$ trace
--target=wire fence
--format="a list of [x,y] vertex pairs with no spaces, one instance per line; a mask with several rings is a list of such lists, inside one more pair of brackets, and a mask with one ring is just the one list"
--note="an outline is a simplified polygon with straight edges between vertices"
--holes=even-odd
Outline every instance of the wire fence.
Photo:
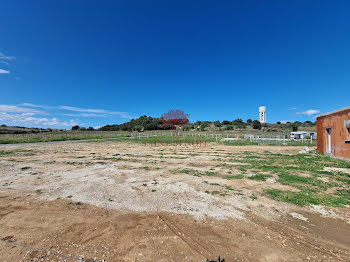
[[263,136],[265,137],[257,136],[251,136],[249,137],[225,138],[220,141],[224,142],[229,143],[231,142],[234,143],[239,141],[253,144],[262,145],[280,145],[301,146],[311,146],[316,145],[317,141],[316,140],[312,138],[306,139],[301,139],[285,138],[287,137],[282,138],[278,136]]
[[[157,130],[153,131],[136,132],[120,131],[70,131],[54,132],[36,133],[14,134],[0,134],[0,144],[25,143],[59,141],[101,139],[133,138],[143,138],[169,136],[175,136],[175,134],[172,130]],[[296,140],[290,138],[290,133],[260,132],[262,133],[246,133],[230,131],[209,132],[201,131],[178,131],[176,135],[182,137],[190,137],[202,139],[207,139],[208,141],[212,141],[230,143],[239,142],[249,144],[264,144],[287,145],[313,145],[317,142],[311,138],[309,139],[300,139]]]

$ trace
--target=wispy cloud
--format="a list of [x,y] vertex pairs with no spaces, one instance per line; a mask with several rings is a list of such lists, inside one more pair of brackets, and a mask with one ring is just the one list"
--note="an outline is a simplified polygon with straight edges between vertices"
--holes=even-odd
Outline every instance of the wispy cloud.
[[55,118],[38,117],[34,117],[30,115],[26,114],[12,114],[4,113],[0,112],[0,121],[4,121],[14,123],[19,123],[29,125],[53,126],[64,126],[68,127],[73,126],[78,124],[75,120],[65,121],[61,121],[58,119],[54,117]]
[[106,116],[102,114],[88,113],[83,113],[71,114],[67,113],[69,114],[64,114],[62,115],[73,117],[104,117]]
[[10,105],[0,105],[0,112],[13,113],[28,113],[44,115],[48,113],[47,112],[35,109],[22,107],[18,106]]
[[298,112],[295,114],[301,115],[305,115],[309,116],[314,115],[320,113],[320,110],[311,109],[303,112]]
[[124,118],[128,119],[132,118],[127,112],[111,111],[103,109],[91,109],[83,108],[68,106],[59,106],[58,109],[70,111],[74,112],[85,113],[90,113],[106,115],[115,115]]
[[30,103],[22,103],[21,106],[30,107],[38,108],[47,109],[52,108],[52,107],[41,105],[37,105]]
[[10,56],[3,54],[5,53],[0,52],[0,63],[2,64],[9,65],[12,60],[13,62],[16,58],[14,56]]
[[[69,106],[54,106],[40,105],[29,103],[23,103],[19,105],[8,105],[0,104],[0,121],[5,121],[11,124],[18,123],[34,126],[34,125],[47,126],[67,127],[78,124],[83,125],[79,118],[97,118],[116,117],[130,119],[130,115],[126,112],[113,111],[102,109],[94,109],[84,108]],[[55,116],[60,116],[65,120],[60,120]],[[72,117],[74,119],[68,120],[64,119],[68,117]],[[46,117],[46,115],[51,115],[51,118]]]
[[45,115],[49,115],[50,113],[46,111],[35,109],[37,108],[28,108],[23,105],[19,106],[15,105],[8,105],[0,104],[0,121],[12,124],[17,124],[35,126],[46,126],[69,127],[77,124],[77,120],[72,120],[62,121],[55,117],[49,118],[40,116]]
[[50,110],[49,109],[61,110],[65,111],[74,112],[72,113],[64,113],[63,115],[67,116],[80,117],[105,117],[109,115],[113,115],[118,116],[122,118],[131,119],[132,117],[126,112],[117,111],[113,111],[102,109],[97,109],[83,108],[64,105],[60,106],[53,106],[39,105],[28,103],[23,103],[22,106],[38,108]]
[[70,127],[75,125],[78,124],[75,120],[65,121],[60,121],[59,119],[55,118],[45,118],[35,117],[34,118],[33,113],[13,114],[6,113],[2,112],[0,112],[0,121],[4,121],[14,123],[19,123],[27,125],[31,125],[52,126],[61,126]]
[[[8,56],[1,52],[0,53],[0,64],[9,65],[11,61],[15,60],[15,57],[11,56]],[[9,70],[1,69],[0,70],[0,74],[10,74],[10,71]]]
[[15,57],[12,56],[8,56],[1,52],[0,53],[0,62],[4,64],[9,64],[9,62],[15,60]]
[[289,110],[296,110],[298,108],[294,107],[292,108],[287,109]]
[[0,74],[10,74],[10,71],[2,69],[0,69]]

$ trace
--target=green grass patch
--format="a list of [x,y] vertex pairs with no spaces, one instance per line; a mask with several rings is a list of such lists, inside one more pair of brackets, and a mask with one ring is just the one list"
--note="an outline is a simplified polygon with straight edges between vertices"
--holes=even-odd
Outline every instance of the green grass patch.
[[205,193],[214,195],[218,195],[222,193],[218,191],[205,191]]
[[244,177],[244,175],[240,174],[236,175],[232,175],[226,176],[226,179],[230,179],[228,180],[233,179],[243,179]]
[[19,153],[22,154],[29,156],[27,155],[35,155],[35,152],[34,154],[33,150],[16,149],[14,150],[7,151],[1,150],[0,151],[0,157],[3,156],[11,155]]
[[311,192],[304,191],[298,192],[285,191],[274,189],[265,189],[264,191],[274,200],[286,202],[301,206],[310,205],[320,205],[338,207],[343,207],[350,204],[350,200],[346,197],[342,196],[338,197],[327,194],[318,194]]
[[211,171],[207,171],[205,172],[204,172],[203,176],[214,176],[215,174],[216,173]]
[[[0,135],[0,144],[8,144],[27,143],[48,142],[59,141],[78,140],[101,139],[111,139],[125,137],[131,137],[131,134],[127,132],[114,132],[92,131],[69,131],[65,132],[60,132],[40,133],[26,134],[22,134]],[[119,139],[124,141],[127,139]]]
[[253,141],[252,142],[248,140],[235,140],[231,141],[227,141],[219,142],[221,144],[232,146],[239,146],[254,145],[258,145],[258,143]]
[[249,177],[248,178],[248,179],[260,181],[267,181],[265,180],[269,178],[272,177],[271,175],[263,174],[256,174],[256,175]]
[[4,156],[8,155],[12,153],[11,151],[6,151],[0,150],[0,156]]
[[174,170],[174,172],[179,173],[191,174],[191,175],[200,177],[201,176],[214,176],[215,174],[215,172],[211,171],[201,172],[197,170],[193,169],[184,169],[177,171],[178,170]]
[[254,201],[255,199],[256,201],[258,197],[257,196],[253,194],[253,195],[250,196],[250,198]]

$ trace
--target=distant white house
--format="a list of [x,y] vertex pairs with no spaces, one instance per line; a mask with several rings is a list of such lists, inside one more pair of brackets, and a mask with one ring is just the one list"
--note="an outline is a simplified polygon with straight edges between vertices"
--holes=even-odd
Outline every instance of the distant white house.
[[302,139],[304,139],[312,137],[314,139],[316,139],[317,136],[316,132],[299,131],[294,131],[296,132],[291,132],[291,139],[297,140]]

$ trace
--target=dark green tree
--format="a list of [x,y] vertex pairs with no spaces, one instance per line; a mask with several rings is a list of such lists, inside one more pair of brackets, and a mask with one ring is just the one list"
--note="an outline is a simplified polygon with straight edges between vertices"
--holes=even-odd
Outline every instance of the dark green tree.
[[206,128],[210,126],[210,123],[206,121],[202,122],[201,121],[200,127],[201,131],[205,131]]
[[133,130],[139,132],[141,132],[144,128],[144,127],[140,125],[137,125],[133,127]]
[[214,122],[214,125],[217,127],[221,127],[221,122],[218,120]]
[[261,121],[255,120],[254,120],[252,124],[253,129],[259,129],[260,130],[262,126],[260,122]]
[[293,124],[290,124],[290,128],[291,127],[293,132],[298,131],[299,125],[295,123],[291,123]]
[[247,124],[243,122],[243,120],[239,118],[239,119],[234,120],[232,123],[235,127],[239,129],[243,129],[246,128]]

